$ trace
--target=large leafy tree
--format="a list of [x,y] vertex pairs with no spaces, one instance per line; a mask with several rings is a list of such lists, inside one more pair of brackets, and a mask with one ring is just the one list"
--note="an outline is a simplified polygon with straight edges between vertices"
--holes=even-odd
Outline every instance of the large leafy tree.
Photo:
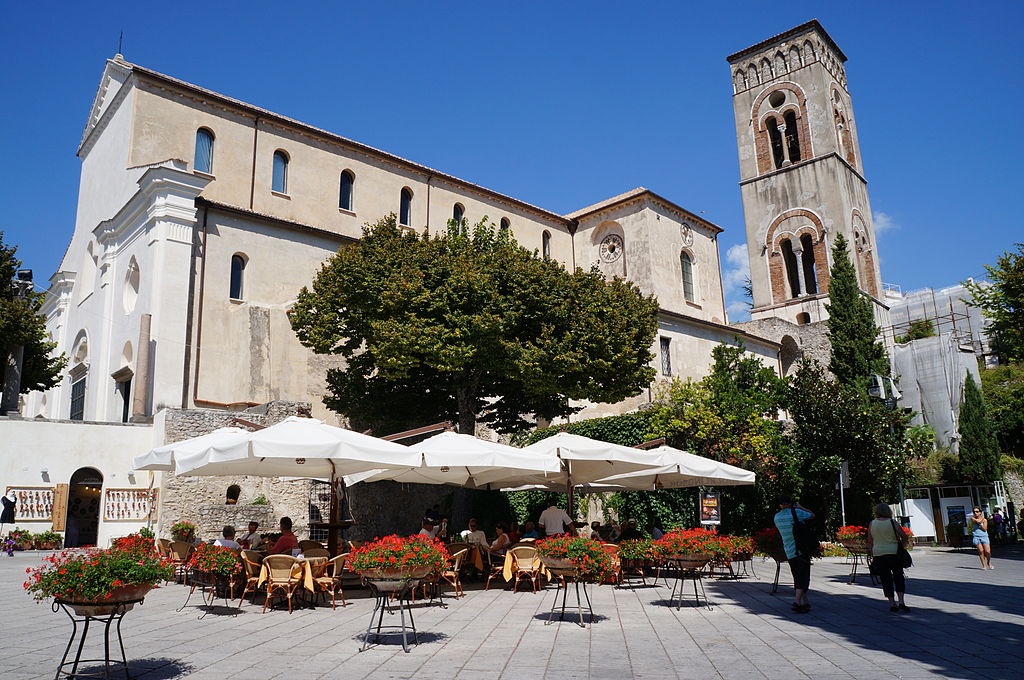
[[464,224],[450,223],[445,233],[416,235],[398,228],[393,214],[365,228],[361,241],[343,248],[324,265],[309,288],[302,288],[290,319],[300,341],[320,354],[341,354],[348,366],[328,371],[326,405],[381,432],[442,419],[457,420],[461,432],[474,433],[477,421],[487,422],[500,432],[523,428],[529,415],[548,419],[576,412],[568,400],[616,402],[640,392],[653,378],[651,345],[657,326],[657,301],[622,279],[607,280],[596,270],[566,271],[559,263],[518,246],[511,233],[482,221],[470,230]]
[[958,430],[959,434],[959,463],[958,470],[963,481],[989,483],[1001,477],[1000,456],[999,447],[991,428],[984,399],[972,375],[968,373],[965,384],[964,397],[961,405]]
[[1011,364],[983,370],[981,374],[982,388],[989,418],[1002,451],[1017,457],[1024,457],[1024,364]]
[[829,298],[826,308],[829,314],[827,325],[831,348],[829,369],[841,385],[863,385],[871,373],[889,375],[889,363],[884,347],[879,341],[880,329],[876,326],[871,301],[860,291],[854,266],[849,256],[848,244],[841,232],[837,237],[833,247],[833,264],[830,271]]
[[970,304],[981,308],[990,321],[987,327],[993,349],[1004,363],[1024,363],[1024,243],[1017,243],[1017,252],[1006,251],[998,258],[995,266],[985,265],[990,281],[986,283],[967,281],[963,284],[971,294]]
[[52,356],[56,343],[50,342],[45,326],[45,320],[40,312],[45,295],[31,290],[22,295],[18,294],[12,281],[22,263],[16,256],[17,247],[5,244],[0,230],[0,361],[0,382],[3,382],[3,367],[7,365],[9,354],[18,347],[23,347],[22,370],[19,393],[50,389],[60,382],[61,372],[66,364],[64,355]]

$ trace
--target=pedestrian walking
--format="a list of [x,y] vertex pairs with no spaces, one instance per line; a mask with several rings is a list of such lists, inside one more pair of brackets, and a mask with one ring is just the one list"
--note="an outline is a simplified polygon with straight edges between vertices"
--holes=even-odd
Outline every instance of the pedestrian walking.
[[869,551],[872,556],[871,573],[879,577],[881,581],[884,595],[888,599],[891,612],[910,611],[905,602],[905,579],[903,567],[898,558],[900,546],[906,547],[907,538],[901,527],[894,521],[892,510],[887,504],[879,503],[875,508],[875,518],[870,524],[867,538]]
[[978,548],[979,555],[982,565],[982,569],[994,569],[991,562],[991,547],[988,532],[988,521],[983,515],[980,507],[974,507],[972,516],[969,520],[969,525],[972,531],[972,539],[974,546]]
[[791,608],[796,613],[806,613],[810,611],[810,603],[807,595],[810,581],[811,552],[798,544],[797,535],[803,533],[806,529],[805,523],[815,517],[814,513],[785,495],[779,499],[779,510],[774,517],[774,523],[780,534],[794,582],[794,600]]

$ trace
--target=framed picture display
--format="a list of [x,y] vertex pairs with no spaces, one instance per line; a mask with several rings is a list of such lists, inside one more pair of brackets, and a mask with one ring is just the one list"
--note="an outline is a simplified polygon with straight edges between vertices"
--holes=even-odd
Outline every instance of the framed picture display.
[[15,521],[51,521],[53,516],[54,494],[54,487],[14,487],[8,486],[6,492],[9,496],[12,492],[17,500],[15,511]]
[[155,512],[159,490],[155,489],[123,488],[106,488],[103,507],[103,517],[105,521],[139,521],[149,519]]

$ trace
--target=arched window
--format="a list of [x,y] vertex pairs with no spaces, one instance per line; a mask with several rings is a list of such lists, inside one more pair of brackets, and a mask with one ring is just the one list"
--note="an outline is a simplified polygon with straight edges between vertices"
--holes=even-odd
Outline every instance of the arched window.
[[781,168],[784,160],[783,143],[782,137],[777,119],[773,116],[766,119],[765,123],[768,132],[771,148],[774,165],[776,169]]
[[806,312],[802,312],[797,314],[796,321],[798,325],[805,325],[810,323],[810,314]]
[[401,195],[399,217],[399,224],[405,226],[411,226],[411,211],[413,194],[409,188],[402,188]]
[[213,132],[206,128],[199,128],[196,134],[194,164],[194,170],[209,174],[213,173],[212,161],[213,159],[214,137]]
[[241,490],[239,485],[233,484],[227,488],[226,495],[226,504],[232,505],[236,504],[240,496]]
[[231,259],[230,289],[229,298],[236,300],[242,300],[244,292],[244,273],[247,262],[245,257],[240,254],[234,254]]
[[353,202],[354,174],[348,170],[341,172],[340,180],[339,208],[348,211],[353,211]]
[[781,247],[784,262],[791,293],[790,297],[793,298],[800,296],[801,292],[797,260],[791,241],[787,239],[782,242]]
[[456,203],[453,207],[452,219],[456,222],[459,227],[460,231],[462,231],[462,224],[464,217],[464,207],[460,203]]
[[542,256],[546,258],[551,257],[551,235],[549,231],[545,230],[542,236]]
[[815,294],[818,292],[816,279],[816,264],[815,260],[813,239],[810,234],[805,234],[801,236],[800,241],[803,251],[801,256],[802,262],[804,283],[807,294]]
[[794,111],[789,111],[784,114],[786,144],[788,149],[789,157],[790,161],[794,163],[801,161],[801,155],[796,117]]
[[510,219],[502,217],[500,221],[500,230],[506,230],[510,229]]
[[693,276],[693,262],[691,256],[685,251],[680,252],[680,262],[682,278],[684,297],[687,302],[695,302]]
[[288,181],[288,167],[289,159],[287,155],[284,151],[279,150],[274,152],[273,161],[272,190],[279,193],[286,194]]

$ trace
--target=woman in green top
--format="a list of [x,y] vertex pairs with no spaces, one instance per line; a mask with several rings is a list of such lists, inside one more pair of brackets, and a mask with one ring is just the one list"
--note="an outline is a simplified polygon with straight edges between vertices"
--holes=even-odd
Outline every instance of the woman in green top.
[[887,504],[879,503],[875,508],[875,518],[870,524],[867,537],[868,547],[872,557],[872,572],[877,574],[881,580],[884,593],[889,602],[891,612],[910,611],[904,602],[905,590],[905,579],[903,569],[897,555],[899,546],[907,540],[902,528],[895,522],[891,508]]

